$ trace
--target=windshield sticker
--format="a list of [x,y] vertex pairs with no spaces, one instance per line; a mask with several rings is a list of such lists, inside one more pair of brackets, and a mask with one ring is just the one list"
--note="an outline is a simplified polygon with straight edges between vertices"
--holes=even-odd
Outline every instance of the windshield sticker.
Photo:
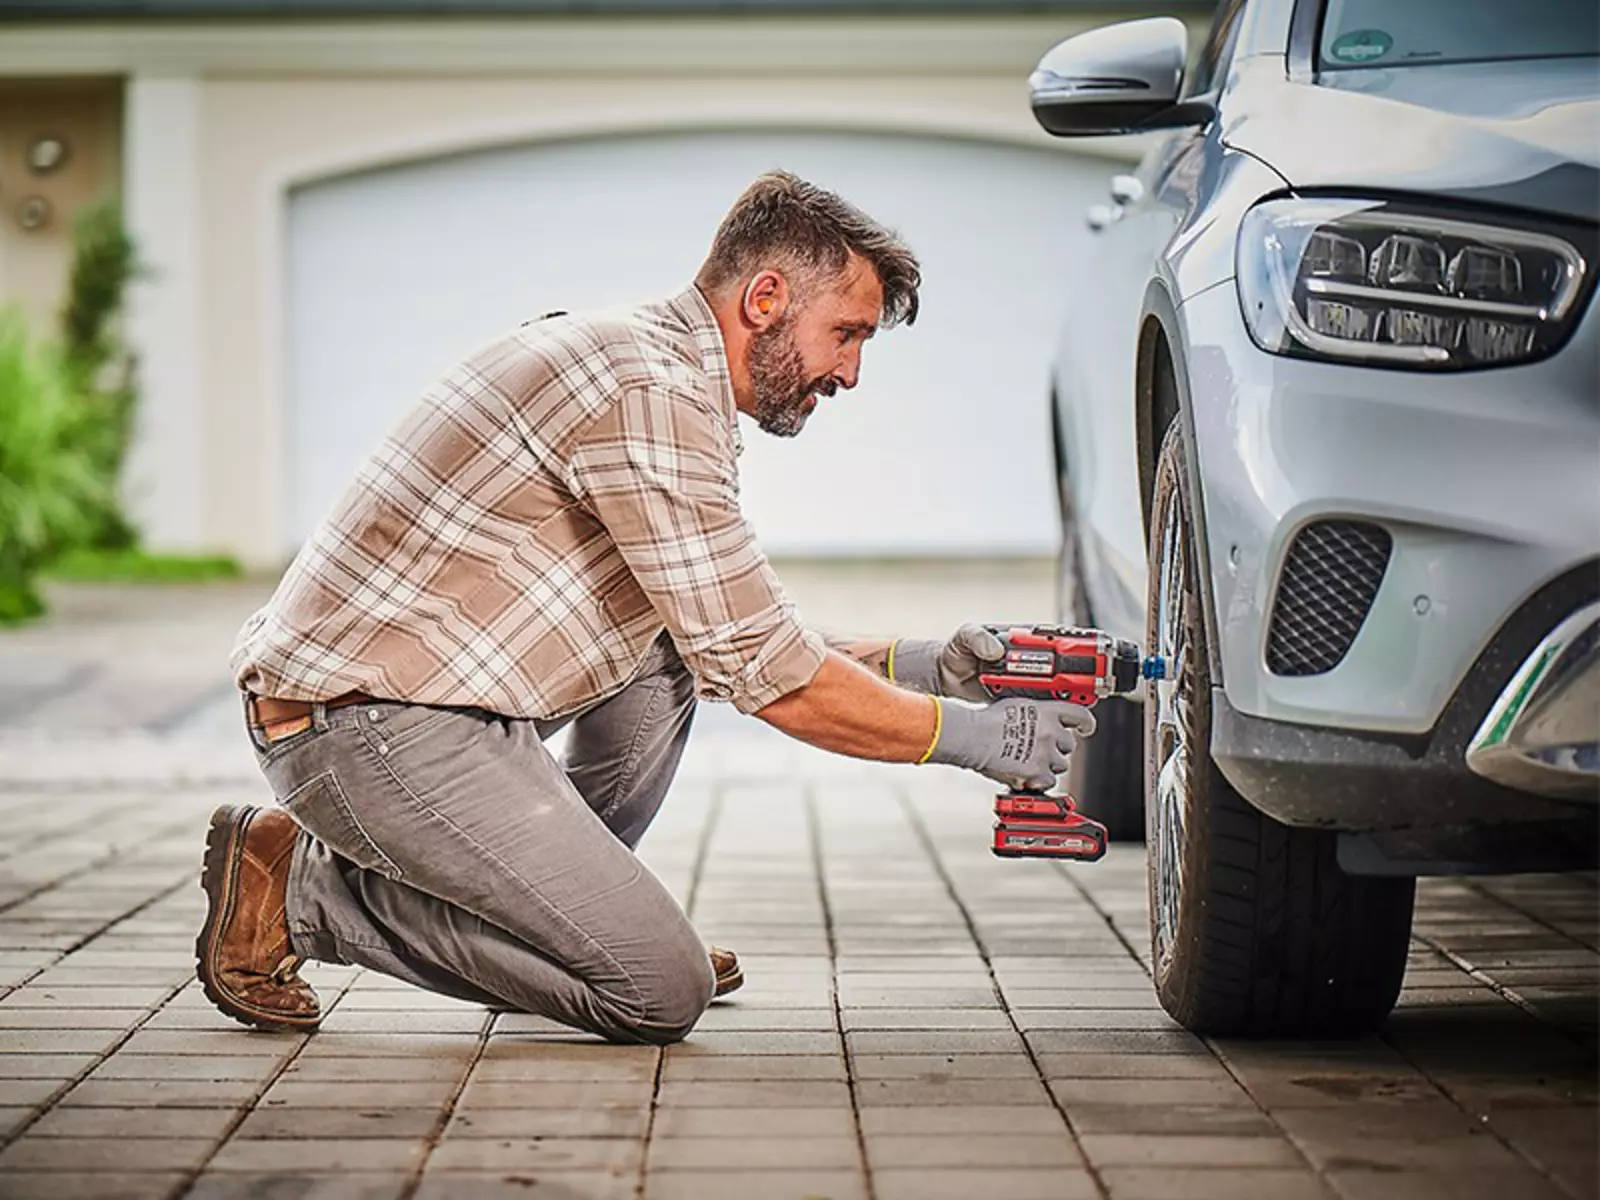
[[1348,32],[1336,39],[1329,49],[1329,56],[1343,63],[1360,64],[1376,61],[1388,53],[1394,45],[1392,36],[1381,30],[1367,29]]

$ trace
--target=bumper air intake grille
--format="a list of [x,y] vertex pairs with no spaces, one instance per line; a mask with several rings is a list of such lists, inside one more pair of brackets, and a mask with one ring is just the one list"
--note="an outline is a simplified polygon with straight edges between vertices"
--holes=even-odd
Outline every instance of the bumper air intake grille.
[[1369,612],[1392,554],[1392,537],[1384,528],[1370,522],[1331,520],[1312,523],[1297,535],[1284,564],[1268,635],[1267,664],[1271,673],[1282,676],[1309,676],[1329,672],[1343,660]]

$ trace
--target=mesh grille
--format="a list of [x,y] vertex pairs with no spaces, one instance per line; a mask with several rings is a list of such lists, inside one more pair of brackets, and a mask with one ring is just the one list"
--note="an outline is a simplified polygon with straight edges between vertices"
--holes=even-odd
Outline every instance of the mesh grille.
[[1306,676],[1329,672],[1344,658],[1367,616],[1385,572],[1392,549],[1392,535],[1376,524],[1342,520],[1314,522],[1297,535],[1284,565],[1268,636],[1267,665],[1272,673],[1283,676]]

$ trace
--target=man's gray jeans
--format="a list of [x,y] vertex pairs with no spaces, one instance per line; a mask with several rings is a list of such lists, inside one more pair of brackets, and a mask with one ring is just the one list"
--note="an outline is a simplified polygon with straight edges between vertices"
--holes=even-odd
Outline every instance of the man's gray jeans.
[[484,711],[377,702],[314,712],[310,731],[268,745],[251,733],[262,769],[279,800],[305,830],[294,851],[288,890],[288,914],[294,951],[307,959],[366,966],[437,992],[544,1015],[617,1041],[665,1043],[685,1037],[709,1003],[715,982],[706,950],[677,902],[632,852],[665,797],[688,736],[695,704],[692,677],[664,634],[626,689],[572,719],[565,760],[556,762],[542,741],[567,722],[518,721]]

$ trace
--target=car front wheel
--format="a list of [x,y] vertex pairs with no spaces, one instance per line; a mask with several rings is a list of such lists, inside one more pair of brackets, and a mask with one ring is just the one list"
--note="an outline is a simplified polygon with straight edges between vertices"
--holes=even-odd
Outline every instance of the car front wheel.
[[1223,1035],[1316,1037],[1360,1034],[1381,1024],[1396,1000],[1405,968],[1415,887],[1413,879],[1355,877],[1344,874],[1335,863],[1336,833],[1285,826],[1252,807],[1223,777],[1210,756],[1211,684],[1195,548],[1198,535],[1185,475],[1182,433],[1175,422],[1160,451],[1151,510],[1146,646],[1167,659],[1167,673],[1145,705],[1145,800],[1154,978],[1161,1003],[1174,1018],[1192,1031]]

